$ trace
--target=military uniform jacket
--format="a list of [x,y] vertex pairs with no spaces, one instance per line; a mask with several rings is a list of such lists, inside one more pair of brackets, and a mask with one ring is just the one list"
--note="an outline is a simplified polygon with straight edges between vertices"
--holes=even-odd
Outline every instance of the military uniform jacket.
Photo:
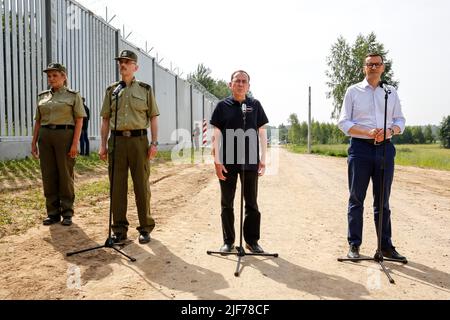
[[107,88],[101,112],[101,117],[110,119],[110,126],[111,130],[116,130],[120,131],[146,129],[150,126],[150,119],[160,115],[158,107],[151,86],[142,82],[135,80],[133,80],[130,86],[128,86],[121,91],[119,95],[117,127],[115,129],[116,97],[111,95],[119,83],[117,82]]
[[38,95],[38,104],[36,112],[35,120],[40,122],[41,125],[75,125],[75,120],[79,118],[84,118],[86,115],[80,94],[66,87],[63,87],[55,92],[48,90],[43,92]]

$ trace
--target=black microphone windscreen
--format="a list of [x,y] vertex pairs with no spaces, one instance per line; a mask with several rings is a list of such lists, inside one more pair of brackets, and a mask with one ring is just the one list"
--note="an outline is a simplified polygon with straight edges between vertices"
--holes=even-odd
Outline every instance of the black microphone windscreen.
[[121,90],[125,88],[126,86],[126,85],[125,81],[120,81],[119,83],[113,92],[114,97],[115,96],[119,94]]
[[383,88],[388,85],[388,82],[385,80],[381,80],[380,83],[380,87]]

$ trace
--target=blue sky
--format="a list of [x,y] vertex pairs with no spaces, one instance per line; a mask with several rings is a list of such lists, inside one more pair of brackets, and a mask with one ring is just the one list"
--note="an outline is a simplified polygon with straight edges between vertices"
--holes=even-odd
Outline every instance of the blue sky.
[[109,17],[116,15],[112,22],[115,27],[125,28],[126,34],[133,32],[128,39],[144,48],[146,40],[149,48],[154,47],[151,54],[163,60],[161,65],[184,73],[183,77],[195,70],[198,63],[203,63],[213,70],[212,77],[228,80],[234,70],[245,69],[252,75],[251,90],[262,103],[272,125],[286,123],[290,113],[297,113],[301,120],[307,120],[308,86],[312,86],[313,98],[313,117],[322,122],[331,122],[332,101],[326,98],[326,58],[329,54],[331,46],[341,34],[351,44],[361,32],[364,36],[373,31],[389,52],[388,57],[394,61],[393,67],[395,78],[400,81],[399,93],[408,125],[439,124],[444,116],[450,115],[450,9],[450,0],[399,0],[393,1],[323,0],[307,1],[281,0],[277,1],[257,0],[188,0],[143,1],[139,0],[80,0],[81,4],[105,18],[105,8],[108,7]]

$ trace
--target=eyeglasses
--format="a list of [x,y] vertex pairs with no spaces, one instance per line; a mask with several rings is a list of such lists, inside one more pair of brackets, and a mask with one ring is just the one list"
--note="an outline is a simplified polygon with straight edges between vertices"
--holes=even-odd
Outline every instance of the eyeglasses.
[[369,68],[374,68],[372,67],[378,68],[382,66],[384,64],[382,63],[366,63],[365,66]]
[[239,84],[240,83],[242,83],[244,85],[248,84],[248,81],[246,80],[234,80],[231,82]]
[[136,64],[136,62],[131,60],[125,59],[120,59],[122,60],[118,60],[117,63],[119,65],[124,64],[129,65]]

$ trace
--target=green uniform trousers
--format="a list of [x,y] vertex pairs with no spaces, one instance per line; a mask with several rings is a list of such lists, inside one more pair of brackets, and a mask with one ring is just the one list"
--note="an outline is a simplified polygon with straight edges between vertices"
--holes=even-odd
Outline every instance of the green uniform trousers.
[[114,137],[111,136],[108,142],[109,175],[111,183],[112,164],[113,158],[115,154],[114,182],[111,184],[112,192],[112,199],[113,223],[112,228],[114,233],[126,233],[128,229],[129,224],[126,217],[127,207],[128,179],[128,170],[130,170],[133,182],[136,203],[140,226],[136,229],[140,232],[145,231],[150,233],[155,228],[155,222],[151,215],[150,206],[150,202],[151,196],[149,179],[150,175],[150,163],[147,158],[149,143],[147,136],[135,137],[128,137],[116,136],[116,151],[114,154],[113,145],[113,141]]
[[75,160],[68,156],[73,141],[74,129],[60,130],[53,130],[45,128],[41,128],[39,132],[38,144],[40,156],[40,164],[42,175],[43,185],[46,202],[47,213],[49,217],[72,217],[74,212],[75,191],[74,190],[74,170]]

